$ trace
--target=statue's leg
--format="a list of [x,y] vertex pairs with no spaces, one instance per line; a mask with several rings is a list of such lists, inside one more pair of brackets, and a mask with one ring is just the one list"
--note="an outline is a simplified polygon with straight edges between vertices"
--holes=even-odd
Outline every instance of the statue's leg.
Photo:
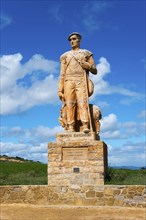
[[89,132],[89,127],[88,129],[89,122],[88,107],[88,98],[86,94],[86,85],[83,79],[79,81],[77,81],[76,85],[76,89],[77,103],[79,111],[80,119],[82,123],[83,127],[83,132]]
[[68,130],[70,131],[74,131],[75,119],[75,112],[76,102],[75,85],[74,81],[66,80],[65,82],[64,91],[66,106],[67,123]]

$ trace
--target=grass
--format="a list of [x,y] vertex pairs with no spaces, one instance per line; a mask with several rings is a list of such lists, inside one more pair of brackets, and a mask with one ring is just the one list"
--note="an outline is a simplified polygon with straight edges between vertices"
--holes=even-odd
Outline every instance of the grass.
[[0,185],[46,185],[47,183],[47,164],[44,164],[36,162],[26,162],[22,163],[14,162],[1,162],[0,165]]
[[[38,162],[26,162],[22,163],[14,162],[6,161],[8,162],[0,162],[0,185],[47,185],[47,164],[43,164]],[[105,182],[106,185],[145,185],[146,183],[146,169],[137,170],[121,169],[109,168],[108,173],[108,175]]]
[[119,185],[146,185],[146,169],[136,170],[123,169],[119,169],[109,168],[108,173],[106,180],[106,184]]

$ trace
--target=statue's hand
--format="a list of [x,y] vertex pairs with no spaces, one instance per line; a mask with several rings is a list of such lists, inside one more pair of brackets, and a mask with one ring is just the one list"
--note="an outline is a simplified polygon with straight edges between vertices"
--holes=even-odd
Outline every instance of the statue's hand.
[[62,92],[58,92],[58,95],[61,101],[65,100],[64,99],[64,94]]
[[88,70],[90,70],[92,65],[89,63],[85,61],[81,61],[80,64],[81,65],[83,69]]

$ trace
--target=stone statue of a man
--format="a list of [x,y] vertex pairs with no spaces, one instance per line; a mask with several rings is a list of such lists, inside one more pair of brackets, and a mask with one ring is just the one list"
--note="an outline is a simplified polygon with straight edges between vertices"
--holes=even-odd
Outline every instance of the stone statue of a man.
[[77,128],[77,121],[80,120],[83,132],[87,134],[90,130],[89,117],[89,105],[88,101],[89,91],[89,78],[88,80],[89,71],[94,74],[97,74],[97,70],[95,64],[92,54],[90,51],[84,49],[80,49],[81,37],[80,33],[74,32],[69,35],[68,39],[70,42],[72,48],[70,51],[66,52],[60,57],[61,65],[60,77],[58,89],[58,95],[61,100],[63,104],[61,111],[62,116],[60,121],[62,125],[67,131],[72,132],[77,131],[76,126]]

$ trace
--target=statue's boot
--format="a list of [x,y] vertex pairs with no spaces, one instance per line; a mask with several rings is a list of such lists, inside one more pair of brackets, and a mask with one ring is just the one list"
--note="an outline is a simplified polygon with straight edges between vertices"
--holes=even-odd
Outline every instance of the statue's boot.
[[74,125],[69,125],[68,128],[68,132],[75,132]]
[[88,123],[83,123],[83,132],[85,133],[89,133],[90,131],[88,127]]

